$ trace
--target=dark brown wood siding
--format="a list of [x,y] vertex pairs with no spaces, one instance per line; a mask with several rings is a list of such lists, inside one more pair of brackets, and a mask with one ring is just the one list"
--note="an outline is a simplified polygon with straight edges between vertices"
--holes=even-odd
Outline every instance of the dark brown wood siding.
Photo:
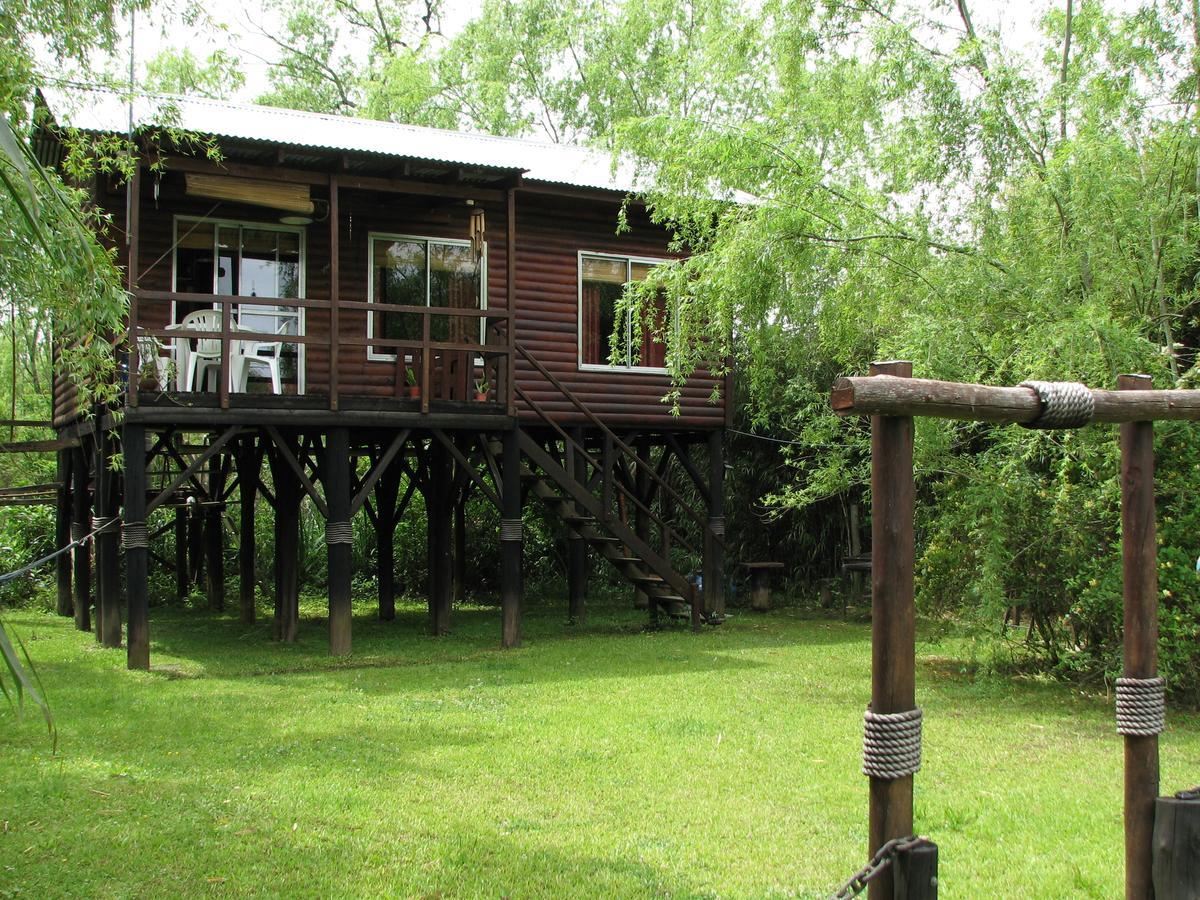
[[[619,201],[549,195],[543,189],[517,192],[516,290],[517,340],[607,424],[685,429],[722,427],[725,403],[709,404],[714,380],[703,373],[691,379],[682,393],[678,417],[661,400],[671,386],[664,374],[632,371],[581,371],[578,350],[578,255],[581,250],[659,258],[669,257],[667,235],[634,209],[630,215],[630,232],[616,234]],[[370,234],[379,233],[466,239],[471,210],[484,209],[488,250],[487,307],[506,309],[506,210],[503,203],[480,203],[472,207],[462,200],[346,189],[339,191],[340,296],[343,301],[367,301],[369,290],[368,253]],[[139,234],[139,286],[146,290],[171,291],[173,223],[176,216],[203,216],[247,222],[275,223],[278,216],[264,208],[185,196],[183,174],[167,172],[154,194],[154,177],[143,178]],[[339,391],[341,395],[391,397],[395,392],[396,367],[393,362],[369,360],[366,347],[342,345],[339,350]],[[316,222],[306,228],[305,296],[310,299],[330,298],[329,223]],[[527,363],[518,362],[518,384],[558,422],[584,421],[567,399]],[[318,341],[305,349],[306,392],[317,395],[329,393],[329,346]],[[111,240],[124,249],[124,198],[122,190],[104,192],[98,199],[112,214]],[[74,389],[63,378],[55,378],[55,420],[60,426],[74,418]],[[339,332],[344,336],[366,337],[367,312],[342,309]],[[330,327],[328,311],[306,310],[305,334],[327,341]],[[151,328],[169,324],[170,304],[157,302],[142,305],[141,322]],[[537,414],[518,404],[522,420],[537,420]],[[314,198],[327,198],[325,187],[313,186]]]

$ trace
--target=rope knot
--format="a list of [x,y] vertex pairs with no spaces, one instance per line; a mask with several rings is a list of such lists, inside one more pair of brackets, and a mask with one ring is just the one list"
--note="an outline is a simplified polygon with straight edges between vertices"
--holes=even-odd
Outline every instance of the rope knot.
[[1052,382],[1028,380],[1021,382],[1018,386],[1032,389],[1038,397],[1040,406],[1038,416],[1030,422],[1022,423],[1022,427],[1041,430],[1067,429],[1083,427],[1091,422],[1094,414],[1094,398],[1090,389],[1081,383],[1071,382]]

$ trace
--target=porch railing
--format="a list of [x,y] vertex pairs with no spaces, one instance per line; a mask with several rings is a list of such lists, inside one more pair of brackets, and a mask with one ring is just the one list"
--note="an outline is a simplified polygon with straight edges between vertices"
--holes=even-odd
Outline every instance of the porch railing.
[[[470,386],[477,372],[492,386],[489,402],[515,415],[513,325],[511,309],[479,309],[382,304],[360,301],[254,297],[139,290],[131,298],[127,348],[135,364],[129,366],[128,406],[137,406],[142,360],[139,341],[152,338],[156,343],[195,340],[220,341],[218,392],[220,408],[229,408],[232,358],[236,342],[260,342],[328,348],[330,365],[328,391],[330,409],[337,409],[341,398],[348,395],[339,388],[341,352],[345,348],[379,348],[395,354],[395,397],[405,397],[411,368],[419,388],[421,413],[429,413],[431,400],[469,397]],[[329,311],[364,311],[370,315],[401,314],[420,318],[420,340],[369,336],[365,333],[349,333],[344,326],[329,329],[329,336],[311,336],[298,326],[298,334],[276,334],[243,329],[233,323],[237,307],[269,307],[273,309]],[[144,323],[146,309],[172,302],[219,309],[221,317],[219,330],[148,327]],[[448,322],[467,320],[483,321],[483,339],[479,342],[432,339],[434,318]],[[160,321],[170,316],[154,316]]]

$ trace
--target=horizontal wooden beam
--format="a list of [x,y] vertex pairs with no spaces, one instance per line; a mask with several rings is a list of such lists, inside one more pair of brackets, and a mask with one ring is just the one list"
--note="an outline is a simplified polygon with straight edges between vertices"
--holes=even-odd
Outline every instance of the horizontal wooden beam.
[[60,438],[55,440],[25,441],[0,443],[0,453],[43,452],[50,452],[77,447],[80,443],[77,438]]
[[[226,161],[215,163],[202,159],[173,155],[163,158],[166,170],[231,176],[292,183],[327,186],[330,180],[329,173],[280,166]],[[497,188],[477,187],[466,184],[442,184],[411,179],[338,174],[339,188],[430,196],[459,199],[472,199],[499,203],[505,200],[506,192]]]
[[[1003,387],[879,375],[875,376],[838,378],[831,392],[831,406],[838,415],[877,415],[934,417],[1005,424],[1029,423],[1038,417],[1042,408],[1037,394],[1030,387]],[[1200,420],[1200,390],[1172,390],[1116,391],[1092,389],[1094,411],[1093,422],[1114,423],[1161,420]]]

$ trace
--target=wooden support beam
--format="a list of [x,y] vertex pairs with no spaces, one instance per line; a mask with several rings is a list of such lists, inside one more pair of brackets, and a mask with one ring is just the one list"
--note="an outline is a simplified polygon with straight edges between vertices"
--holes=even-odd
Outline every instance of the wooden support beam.
[[[71,498],[69,484],[71,477],[71,451],[63,449],[57,452],[56,469],[57,486],[55,490],[56,517],[55,522],[55,548],[61,550],[71,543]],[[57,594],[56,611],[59,616],[70,617],[73,613],[71,553],[61,553],[56,560],[56,582]]]
[[510,648],[520,646],[523,591],[522,576],[522,517],[520,428],[515,427],[503,433],[502,465],[503,469],[500,548],[502,647]]
[[703,558],[704,604],[707,611],[719,620],[725,615],[725,590],[724,586],[725,566],[725,517],[724,484],[725,473],[724,432],[716,429],[708,434],[708,453],[709,471],[707,497],[708,513],[702,548]]
[[[651,450],[648,440],[639,437],[634,439],[633,444],[639,459],[644,461],[644,465],[637,465],[632,473],[633,489],[639,503],[649,506],[651,489],[651,471],[649,459]],[[657,602],[639,585],[635,588],[634,603],[635,608],[648,610],[649,617],[652,623],[657,623],[659,611]],[[635,506],[634,519],[635,532],[640,540],[647,544],[651,543],[650,520],[647,510],[640,505]],[[568,459],[571,454],[568,447]]]
[[[103,646],[118,649],[121,645],[122,633],[120,609],[119,550],[119,528],[114,526],[95,536],[98,601],[97,637]],[[117,488],[113,466],[112,431],[100,430],[96,436],[96,469],[95,518],[99,520],[114,518],[117,513]]]
[[[379,618],[384,621],[392,621],[395,617],[395,572],[394,551],[395,529],[398,517],[397,500],[402,473],[399,466],[387,465],[381,472],[374,485],[374,489],[378,511],[374,516],[377,550],[377,579]],[[404,503],[411,495],[416,483],[409,479]]]
[[328,570],[329,637],[330,654],[338,656],[350,654],[352,613],[351,598],[351,568],[352,558],[349,433],[347,427],[331,428],[326,437],[324,463],[322,471],[329,509],[326,527]]
[[[1125,678],[1146,679],[1157,677],[1158,599],[1154,470],[1155,466],[1153,425],[1150,421],[1127,422],[1120,426],[1122,517],[1123,602],[1124,610],[1123,674]],[[1157,735],[1128,735],[1124,735],[1125,892],[1127,900],[1153,897],[1152,856],[1155,805],[1159,789],[1159,748]],[[1134,395],[1149,392],[1152,382],[1148,375],[1120,375],[1117,389]]]
[[[567,557],[568,617],[572,623],[583,624],[586,619],[589,559],[587,542],[573,530],[568,532]],[[574,482],[586,490],[587,474],[585,457],[582,449],[584,442],[583,429],[577,426],[572,429],[572,435],[576,448],[567,448],[568,470]]]
[[188,520],[186,506],[176,506],[173,512],[174,516],[173,526],[174,530],[176,589],[176,601],[181,604],[187,601],[190,594],[190,577],[188,557]]
[[340,320],[340,239],[339,184],[337,175],[331,175],[329,181],[330,301],[329,366],[329,408],[334,411],[338,410],[340,388],[339,382]]
[[296,448],[292,442],[285,441],[278,429],[273,425],[266,425],[266,431],[270,436],[277,452],[283,461],[293,472],[300,484],[324,517],[328,520],[329,510],[326,501],[300,464]]
[[403,448],[411,432],[410,429],[400,429],[378,461],[375,461],[360,485],[350,504],[350,516],[355,515],[369,496],[376,483],[384,473],[388,471],[394,458]]
[[[840,415],[862,414],[900,416],[921,416],[1001,423],[1029,423],[1038,417],[1042,406],[1032,387],[1001,387],[879,375],[864,377],[840,378],[835,382],[831,395],[831,407]],[[1091,390],[1094,406],[1093,423],[1115,423],[1160,420],[1200,420],[1200,390],[1146,390],[1131,391]]]
[[[218,502],[203,508],[203,524],[205,567],[205,587],[209,608],[216,612],[223,612],[225,605],[225,570],[223,522],[224,504]],[[212,499],[223,496],[227,469],[221,457],[221,463],[210,468],[208,494]]]
[[[72,457],[71,474],[72,540],[80,539],[91,532],[90,520],[92,512],[87,455],[80,446],[71,451]],[[81,631],[91,631],[90,612],[92,599],[91,580],[91,542],[85,542],[72,550],[73,586],[73,600],[75,627]]]
[[474,465],[441,429],[431,429],[432,435],[446,450],[454,459],[465,476],[472,479],[493,505],[500,509],[501,505],[500,498],[481,476]]
[[[294,643],[298,636],[298,603],[299,587],[298,574],[300,537],[300,505],[303,495],[294,464],[294,446],[286,445],[284,437],[276,433],[273,437],[273,446],[269,456],[276,501],[274,523],[275,638],[285,643]],[[284,449],[292,456],[292,462],[285,460]]]
[[123,428],[122,453],[125,470],[124,500],[125,565],[126,571],[128,620],[127,643],[127,665],[129,669],[149,670],[150,666],[149,627],[148,543],[149,539],[146,516],[146,457],[145,430],[143,426],[126,424]]
[[239,576],[239,601],[240,621],[245,624],[254,624],[256,617],[255,586],[256,558],[256,495],[260,477],[262,453],[256,436],[246,435],[240,439],[237,454],[238,483],[240,487],[238,568]]
[[[209,486],[200,482],[194,477],[207,462],[219,453],[231,439],[241,433],[241,428],[236,426],[226,430],[214,440],[185,467],[149,504],[146,511],[147,516],[173,496],[175,492],[186,481],[192,481],[201,491],[203,495],[208,496]],[[182,457],[176,452],[171,453],[182,465]]]
[[[878,714],[905,712],[915,708],[914,524],[913,423],[911,416],[872,416],[872,673],[871,710]],[[896,779],[870,778],[869,856],[889,840],[913,834],[913,776]],[[872,376],[889,375],[893,382],[910,376],[912,364],[905,362],[873,363]],[[892,873],[886,872],[869,884],[869,898],[876,900],[893,897]]]
[[428,571],[429,576],[428,595],[431,634],[437,635],[449,634],[451,611],[451,490],[452,460],[444,445],[435,440],[430,443],[428,451],[430,483],[426,492]]

